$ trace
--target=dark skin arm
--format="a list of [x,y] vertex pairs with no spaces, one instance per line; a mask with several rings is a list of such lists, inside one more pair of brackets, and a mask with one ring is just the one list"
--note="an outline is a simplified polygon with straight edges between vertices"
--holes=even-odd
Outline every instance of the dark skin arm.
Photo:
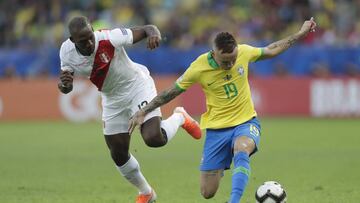
[[[130,29],[132,30],[133,34],[133,44],[137,43],[143,39],[148,38],[148,40],[147,47],[150,49],[154,49],[159,46],[161,40],[161,36],[160,32],[156,26],[152,25],[147,25],[143,26],[139,26],[131,28]],[[73,75],[74,74],[69,71],[61,71],[60,76],[60,81],[58,84],[58,88],[62,93],[66,94],[72,91],[73,87]]]
[[259,59],[263,59],[272,58],[278,55],[286,50],[294,44],[300,39],[304,37],[310,32],[314,32],[316,27],[316,23],[312,17],[310,20],[305,21],[301,28],[298,32],[287,37],[281,40],[275,42],[265,47],[264,48],[264,52],[261,58]]
[[72,91],[73,87],[73,73],[72,73],[69,71],[61,71],[60,76],[60,82],[58,84],[58,88],[62,93],[66,94]]
[[129,124],[129,129],[128,127],[129,134],[131,134],[137,125],[141,125],[144,121],[144,117],[150,112],[159,107],[169,102],[175,98],[183,92],[183,91],[176,87],[176,85],[174,85],[169,89],[164,91],[154,98],[151,102],[134,114],[134,116],[130,119]]
[[142,40],[143,39],[148,38],[147,44],[147,48],[148,48],[151,50],[156,48],[159,46],[161,39],[161,34],[158,28],[154,25],[147,25],[143,26],[138,26],[130,28],[132,30],[133,34],[133,44],[134,44]]

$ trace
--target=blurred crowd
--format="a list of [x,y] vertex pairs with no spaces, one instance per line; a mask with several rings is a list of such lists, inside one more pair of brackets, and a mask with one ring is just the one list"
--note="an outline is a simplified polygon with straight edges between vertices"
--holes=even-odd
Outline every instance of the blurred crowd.
[[[300,44],[323,48],[314,53],[308,53],[308,49],[289,49],[290,54],[285,53],[279,59],[256,65],[255,74],[264,75],[275,75],[282,76],[287,74],[325,76],[333,74],[343,74],[360,76],[360,54],[352,50],[360,51],[360,0],[120,0],[16,0],[8,1],[0,0],[0,77],[8,77],[19,75],[23,77],[57,75],[59,70],[58,49],[63,41],[69,37],[67,26],[70,19],[75,16],[82,15],[87,16],[95,29],[102,29],[120,27],[130,27],[138,25],[151,24],[157,25],[162,33],[163,39],[162,47],[174,48],[181,53],[183,61],[175,71],[182,72],[189,60],[190,51],[196,47],[207,46],[215,33],[219,31],[228,31],[234,34],[240,42],[256,45],[263,45],[280,39],[299,30],[304,21],[314,17],[318,25],[316,32],[303,39]],[[158,64],[157,59],[147,60],[148,55],[138,54],[137,61],[142,62],[156,73],[169,74],[167,67],[175,64]],[[163,55],[159,55],[159,60],[166,57],[169,52],[165,50]],[[187,55],[182,55],[181,50],[186,51]],[[333,47],[329,52],[327,46]]]
[[165,44],[186,49],[196,45],[207,43],[214,31],[225,30],[235,33],[240,41],[250,42],[267,42],[279,39],[298,30],[303,21],[313,16],[319,25],[316,33],[306,39],[303,43],[317,43],[335,45],[346,45],[357,46],[360,42],[360,0],[180,0],[123,0],[119,1],[113,0],[12,0],[11,2],[2,0],[0,4],[0,47],[23,47],[58,46],[68,35],[66,27],[67,23],[73,16],[80,15],[88,16],[95,29],[121,27],[127,27],[152,23],[157,25],[163,33]]

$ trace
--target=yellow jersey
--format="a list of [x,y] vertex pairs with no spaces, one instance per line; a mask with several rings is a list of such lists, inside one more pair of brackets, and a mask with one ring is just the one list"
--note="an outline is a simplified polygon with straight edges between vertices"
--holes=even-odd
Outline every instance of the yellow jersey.
[[207,111],[202,115],[200,124],[201,128],[216,129],[231,127],[244,123],[257,115],[253,103],[251,96],[250,87],[248,81],[248,66],[250,62],[254,62],[259,59],[263,52],[263,48],[258,48],[243,44],[237,46],[238,50],[238,55],[234,66],[229,70],[225,70],[219,67],[210,52],[201,55],[194,61],[191,64],[181,77],[176,82],[176,86],[183,91],[187,90],[193,83],[199,83],[206,96],[206,101]]

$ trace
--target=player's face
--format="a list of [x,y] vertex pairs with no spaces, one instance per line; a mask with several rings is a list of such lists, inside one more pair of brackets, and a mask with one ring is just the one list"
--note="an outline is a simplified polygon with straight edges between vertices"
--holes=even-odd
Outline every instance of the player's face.
[[95,38],[92,27],[90,26],[88,26],[84,28],[73,34],[71,37],[72,42],[73,42],[81,54],[86,55],[90,55],[94,52],[95,46]]
[[231,53],[222,53],[222,50],[215,49],[213,55],[213,57],[217,63],[222,69],[226,70],[230,70],[234,65],[236,61],[238,52],[238,50],[236,46]]

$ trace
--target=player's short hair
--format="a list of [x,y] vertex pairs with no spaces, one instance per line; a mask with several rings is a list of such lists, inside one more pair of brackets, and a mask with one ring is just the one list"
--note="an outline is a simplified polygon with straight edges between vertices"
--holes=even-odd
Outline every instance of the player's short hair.
[[68,27],[70,34],[71,34],[80,30],[84,28],[85,27],[86,27],[90,24],[88,19],[86,18],[88,17],[83,16],[79,16],[72,18],[69,23],[68,26]]
[[222,32],[217,34],[214,40],[215,45],[217,49],[221,50],[221,53],[232,53],[234,49],[237,45],[237,43],[233,35],[228,32]]

